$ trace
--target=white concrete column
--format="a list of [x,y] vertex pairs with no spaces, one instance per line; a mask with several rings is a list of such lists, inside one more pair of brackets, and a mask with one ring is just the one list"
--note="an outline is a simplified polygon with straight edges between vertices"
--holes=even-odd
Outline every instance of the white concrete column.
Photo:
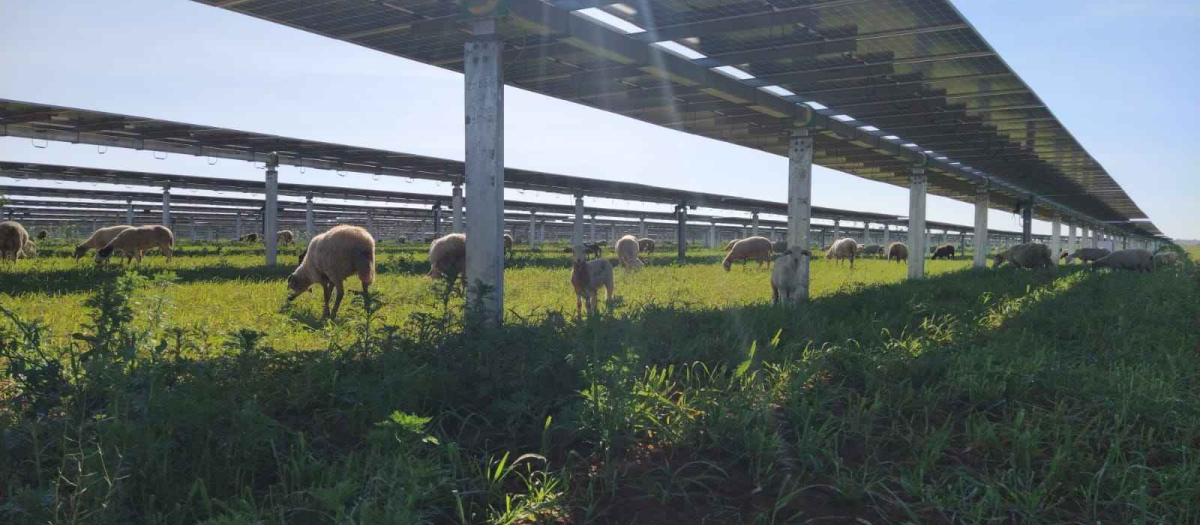
[[1061,226],[1061,215],[1056,210],[1053,215],[1052,224],[1051,243],[1052,259],[1057,264],[1059,256],[1062,251]]
[[463,192],[461,184],[454,184],[452,191],[452,224],[454,233],[463,233]]
[[591,217],[589,238],[590,242],[597,242],[598,238],[597,239],[596,225],[597,227],[596,220],[596,215],[593,214]]
[[134,225],[134,210],[132,202],[132,197],[127,198],[126,224],[132,226]]
[[989,250],[988,227],[988,212],[990,199],[986,185],[976,186],[974,227],[973,256],[973,268],[983,268],[987,266],[987,258]]
[[265,186],[264,225],[264,238],[266,249],[265,264],[269,266],[276,264],[277,256],[278,208],[278,155],[272,152],[266,164]]
[[242,215],[240,211],[236,213],[235,224],[235,238],[240,240],[243,235],[243,228]]
[[572,238],[572,245],[578,245],[583,243],[584,232],[583,228],[584,212],[585,214],[583,197],[583,193],[575,193],[575,215],[573,223]]
[[759,212],[752,212],[752,236],[759,236]]
[[749,227],[743,224],[741,238],[744,239],[749,237]]
[[1073,253],[1077,250],[1076,241],[1077,243],[1076,229],[1076,225],[1068,219],[1067,228],[1068,232],[1067,251]]
[[639,220],[639,238],[647,238],[647,228],[645,218],[642,216]]
[[966,231],[959,231],[959,239],[958,254],[965,254],[966,248]]
[[171,228],[172,223],[171,219],[169,186],[165,186],[163,190],[162,220],[164,227]]
[[306,232],[308,239],[312,239],[316,234],[316,230],[313,197],[313,193],[308,193],[306,200]]
[[707,243],[707,247],[711,249],[716,246],[716,222],[711,223]]
[[530,211],[529,238],[529,244],[531,248],[536,248],[538,244],[537,240],[538,238],[537,232],[537,228],[536,211]]
[[189,237],[191,241],[195,241],[198,239],[196,229],[195,220],[194,218],[188,221],[189,229]]
[[436,238],[442,237],[442,227],[441,218],[442,210],[441,203],[439,202],[432,205],[432,217],[434,236]]
[[1021,210],[1022,226],[1021,243],[1026,244],[1034,242],[1032,236],[1033,205],[1032,197],[1028,202],[1022,204]]
[[943,245],[947,244],[948,240],[948,232],[945,228],[944,230],[943,228],[941,237],[941,241],[939,244]]
[[927,251],[925,233],[925,216],[927,181],[927,177],[924,166],[913,167],[910,176],[910,189],[908,241],[908,279],[924,279],[924,272],[925,252]]
[[[503,260],[504,136],[503,68],[501,61],[502,42],[496,33],[496,18],[470,21],[473,35],[466,40],[464,54],[465,109],[466,131],[465,180],[467,187],[467,200],[472,204],[472,214],[467,217],[467,230],[473,237],[467,245],[467,262],[468,304],[482,304],[486,314],[498,321],[502,320],[504,287]],[[480,294],[479,285],[485,286],[490,293],[485,296]]]
[[[813,139],[806,130],[793,130],[789,140],[788,207],[788,246],[808,250],[811,220],[811,208]],[[800,256],[801,262],[797,271],[799,283],[796,296],[791,303],[807,302],[810,288],[810,262],[808,257]]]
[[862,244],[867,245],[871,244],[870,239],[870,223],[865,221],[864,221],[863,225],[862,240]]
[[373,210],[368,210],[366,217],[366,228],[368,232],[373,238],[377,237],[375,227],[374,229],[373,214]]
[[883,226],[883,230],[882,243],[885,248],[890,242],[890,230],[891,226],[885,223],[881,226]]
[[834,220],[833,239],[832,243],[836,241],[841,238],[840,224],[840,220]]
[[1098,229],[1094,228],[1092,230],[1091,243],[1091,247],[1096,248],[1100,248],[1100,241],[1101,233]]
[[687,245],[686,229],[687,219],[687,208],[686,204],[678,204],[675,209],[675,213],[677,220],[676,234],[677,246],[677,257],[682,260],[686,257]]

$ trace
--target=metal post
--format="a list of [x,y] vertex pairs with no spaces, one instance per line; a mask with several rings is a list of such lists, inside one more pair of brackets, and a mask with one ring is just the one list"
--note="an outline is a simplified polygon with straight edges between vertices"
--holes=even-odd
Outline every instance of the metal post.
[[1033,199],[1031,198],[1028,202],[1022,203],[1021,209],[1022,225],[1021,244],[1033,243],[1032,234],[1032,227]]
[[966,248],[966,231],[959,231],[959,245],[958,250],[959,254],[965,254]]
[[675,213],[677,220],[677,255],[680,260],[685,259],[687,247],[686,228],[686,224],[687,208],[686,204],[680,204],[675,206]]
[[708,238],[707,246],[710,250],[716,246],[716,222],[711,223]]
[[[813,139],[806,130],[792,130],[789,140],[788,161],[788,236],[787,243],[789,247],[808,248],[811,222],[811,185],[813,146]],[[799,284],[791,303],[807,302],[809,295],[810,273],[809,258],[801,256],[797,275]]]
[[243,228],[242,215],[240,211],[236,214],[235,225],[235,238],[240,240],[243,235]]
[[264,233],[266,249],[265,264],[269,266],[276,264],[277,254],[278,210],[278,154],[273,152],[270,155],[266,164],[266,178],[264,218]]
[[462,186],[457,183],[453,185],[452,194],[452,224],[454,233],[463,233],[463,195]]
[[1059,255],[1062,251],[1061,228],[1061,216],[1058,212],[1054,212],[1052,222],[1051,247],[1052,259],[1056,264],[1059,259]]
[[647,238],[647,228],[644,216],[639,219],[639,238]]
[[869,222],[864,221],[863,226],[862,244],[867,245],[871,244],[870,241],[870,226]]
[[925,216],[927,181],[925,169],[923,165],[913,167],[910,176],[910,190],[908,240],[908,279],[924,279],[924,272],[925,252],[927,251],[925,235]]
[[987,266],[987,257],[989,250],[988,225],[989,193],[986,185],[976,185],[973,251],[973,268],[983,268]]
[[442,208],[440,202],[439,202],[432,205],[432,216],[434,235],[435,238],[441,238],[441,214]]
[[170,204],[170,199],[169,186],[164,186],[163,195],[162,216],[163,226],[170,228],[172,223],[171,221]]
[[306,201],[306,234],[309,239],[313,238],[316,234],[316,229],[314,212],[313,193],[308,193]]
[[196,229],[195,220],[194,218],[189,221],[189,237],[191,241],[197,241],[197,234]]
[[584,232],[583,228],[584,214],[585,214],[583,197],[583,193],[575,193],[575,215],[573,224],[572,241],[572,245],[578,245],[583,243]]
[[752,212],[752,236],[759,236],[759,212]]
[[537,245],[537,237],[536,210],[531,210],[530,213],[529,236],[528,238],[530,247],[534,249]]
[[366,219],[366,228],[368,232],[372,237],[376,237],[373,219],[373,210],[368,209]]
[[833,242],[835,242],[841,238],[840,224],[840,220],[835,219],[834,221],[833,238]]

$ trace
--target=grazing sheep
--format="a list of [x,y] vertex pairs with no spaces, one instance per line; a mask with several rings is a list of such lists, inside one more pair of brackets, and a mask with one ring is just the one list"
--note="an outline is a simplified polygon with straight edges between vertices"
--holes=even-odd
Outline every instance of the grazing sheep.
[[894,260],[897,262],[902,262],[907,261],[908,255],[908,250],[906,245],[901,242],[893,242],[888,244],[886,249],[887,259],[888,261]]
[[466,234],[457,233],[447,235],[432,242],[429,252],[429,259],[431,267],[428,277],[432,279],[440,279],[444,272],[451,272],[457,275],[464,274],[466,267]]
[[506,254],[510,253],[513,250],[514,240],[513,236],[507,233],[503,234],[503,252]]
[[1130,249],[1128,250],[1119,250],[1091,263],[1091,270],[1106,268],[1118,270],[1125,270],[1147,272],[1154,270],[1154,257],[1148,250],[1140,249]]
[[153,225],[126,229],[121,232],[95,254],[95,262],[101,263],[109,259],[116,250],[122,251],[125,256],[124,263],[136,258],[137,263],[141,263],[144,250],[158,247],[166,257],[169,263],[172,259],[172,249],[174,238],[172,230],[160,225]]
[[1028,243],[1013,246],[999,253],[995,257],[993,268],[998,268],[1007,262],[1018,268],[1034,269],[1039,268],[1053,268],[1054,264],[1050,249],[1046,245],[1038,243]]
[[778,254],[783,254],[788,250],[788,246],[786,241],[776,241],[772,243],[772,249],[773,253]]
[[640,269],[644,266],[638,257],[640,250],[636,237],[632,235],[626,235],[618,239],[615,245],[615,251],[620,262],[625,268],[636,270]]
[[583,243],[586,253],[589,257],[594,258],[599,258],[602,254],[603,244],[599,242],[593,242],[591,243]]
[[734,239],[729,242],[729,243],[724,251],[729,252],[733,248],[740,239]]
[[43,230],[39,231],[36,237],[39,241],[45,240],[48,236],[48,232],[46,230]]
[[1174,252],[1161,252],[1153,255],[1154,268],[1156,269],[1171,266],[1178,266],[1180,261],[1179,255]]
[[20,253],[29,239],[29,235],[20,223],[13,221],[0,222],[0,257],[7,259],[15,263]]
[[[323,319],[336,318],[344,293],[343,280],[352,275],[357,275],[362,283],[364,305],[369,309],[369,287],[375,278],[375,241],[365,229],[356,226],[340,225],[312,238],[306,251],[309,255],[289,277],[287,284],[289,289],[288,302],[311,289],[314,284],[321,284],[324,292],[324,306]],[[337,290],[332,313],[329,307],[331,290]]]
[[608,260],[602,259],[589,260],[586,247],[581,244],[573,247],[573,267],[571,277],[571,283],[575,291],[577,302],[577,316],[582,316],[582,304],[586,301],[589,315],[595,313],[598,290],[603,285],[606,289],[606,304],[611,304],[614,287],[613,266]]
[[75,247],[74,254],[74,259],[78,260],[91,249],[100,249],[106,246],[119,234],[124,231],[132,228],[132,226],[124,225],[120,225],[97,229],[87,240]]
[[251,242],[249,243],[257,242],[259,237],[257,233],[252,233],[241,236],[238,241],[245,242]]
[[861,253],[862,256],[871,255],[877,255],[882,256],[885,252],[885,247],[877,244],[862,246]]
[[952,245],[947,244],[934,247],[932,259],[936,260],[940,258],[951,259],[955,256],[955,247]]
[[842,238],[833,243],[825,255],[826,259],[834,259],[838,261],[839,265],[845,259],[850,259],[850,268],[854,268],[854,262],[857,249],[857,244],[855,240],[851,238]]
[[1085,263],[1093,262],[1102,258],[1110,254],[1109,250],[1101,248],[1082,248],[1069,255],[1065,249],[1060,256],[1060,260],[1066,258],[1066,264],[1071,264],[1075,258]]
[[752,259],[757,261],[760,269],[764,261],[766,261],[769,269],[771,264],[772,244],[770,240],[764,237],[756,236],[736,241],[734,245],[722,262],[725,271],[730,271],[733,262],[742,261],[744,270],[747,261]]
[[295,235],[293,231],[287,230],[284,230],[277,232],[277,245],[294,244]]
[[22,248],[19,253],[19,257],[31,258],[36,257],[37,252],[35,244],[30,240],[26,240]]
[[781,256],[775,260],[775,266],[771,273],[772,305],[778,305],[782,297],[784,304],[792,304],[801,298],[797,296],[799,291],[800,281],[798,271],[803,261],[801,257],[811,257],[811,253],[807,250],[791,251],[786,249]]
[[639,252],[649,253],[653,253],[655,249],[655,241],[651,239],[647,238],[643,238],[637,240],[639,247]]

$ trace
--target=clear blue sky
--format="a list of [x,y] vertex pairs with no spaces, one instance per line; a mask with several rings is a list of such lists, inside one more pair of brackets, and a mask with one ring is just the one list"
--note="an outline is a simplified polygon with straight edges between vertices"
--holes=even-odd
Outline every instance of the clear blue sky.
[[[463,157],[462,81],[460,75],[184,0],[38,0],[0,5],[0,97],[125,113],[459,159]],[[1179,0],[959,0],[955,3],[1168,236],[1200,239],[1200,179],[1186,155],[1193,152],[1199,105],[1191,91],[1200,80],[1200,4]],[[785,158],[704,139],[510,88],[506,94],[506,160],[507,166],[780,200],[786,187]],[[223,161],[211,167],[202,159],[173,156],[160,162],[149,153],[113,150],[99,156],[94,147],[53,144],[47,149],[34,149],[27,140],[0,139],[0,159],[158,171],[192,175],[260,178],[262,173],[246,163]],[[814,204],[906,215],[907,191],[818,167],[814,180]],[[284,168],[281,180],[449,193],[448,187],[426,182],[382,181],[310,170],[303,174]],[[929,219],[970,224],[973,216],[969,204],[930,197]],[[1020,224],[1012,213],[992,211],[991,226],[1016,230]],[[567,202],[569,197],[510,193],[511,198]],[[1037,223],[1034,231],[1049,232],[1048,224]]]

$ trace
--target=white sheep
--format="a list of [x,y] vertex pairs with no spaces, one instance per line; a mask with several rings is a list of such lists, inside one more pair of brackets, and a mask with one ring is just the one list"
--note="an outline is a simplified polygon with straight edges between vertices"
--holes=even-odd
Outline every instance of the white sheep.
[[[313,238],[309,243],[304,261],[288,278],[287,285],[290,291],[288,302],[311,289],[314,284],[321,284],[324,294],[324,308],[323,319],[336,318],[344,293],[343,280],[352,275],[357,275],[362,283],[364,305],[369,309],[369,288],[375,278],[375,241],[365,229],[356,226],[339,225]],[[332,289],[336,289],[336,299],[331,313],[329,303]]]
[[0,223],[0,257],[7,259],[15,263],[18,258],[20,253],[29,239],[29,235],[22,225],[14,221],[5,221]]
[[36,257],[37,253],[36,247],[32,240],[26,240],[25,243],[19,253],[19,257],[31,258]]
[[639,253],[653,253],[655,249],[655,241],[651,239],[647,238],[642,238],[637,240],[639,247]]
[[514,243],[514,239],[511,234],[505,233],[503,236],[503,250],[505,254],[506,254],[512,251]]
[[1027,243],[1013,246],[997,254],[994,259],[993,268],[998,268],[1007,262],[1018,268],[1034,269],[1039,268],[1051,268],[1055,267],[1049,247],[1039,243]]
[[571,277],[571,283],[575,291],[577,302],[577,316],[582,316],[582,303],[587,302],[589,315],[595,313],[598,291],[601,286],[606,287],[606,305],[611,303],[615,286],[614,281],[612,264],[605,259],[588,260],[587,249],[580,243],[574,247],[573,267]]
[[167,262],[171,261],[173,256],[171,248],[174,242],[174,236],[169,228],[159,225],[153,225],[126,229],[119,233],[106,245],[96,252],[95,261],[99,263],[108,260],[116,250],[120,250],[125,256],[124,262],[135,259],[139,264],[142,260],[144,250],[156,247],[160,249],[167,258]]
[[807,250],[785,250],[781,256],[775,260],[775,266],[771,273],[772,305],[778,305],[781,299],[786,304],[793,304],[803,299],[799,296],[800,280],[799,270],[804,261],[803,257],[811,257],[811,253]]
[[1149,272],[1154,269],[1154,259],[1152,254],[1148,250],[1140,249],[1131,249],[1127,250],[1119,250],[1091,263],[1091,270],[1105,268],[1134,271]]
[[733,262],[742,261],[744,270],[747,261],[752,259],[757,261],[760,269],[765,260],[769,268],[771,264],[772,247],[772,243],[769,239],[759,236],[755,236],[735,241],[722,263],[723,267],[726,272],[730,271]]
[[440,279],[445,272],[452,272],[457,275],[462,275],[466,269],[466,234],[457,233],[447,235],[432,242],[429,252],[429,260],[431,268],[427,276],[432,279]]
[[908,255],[908,250],[907,245],[901,242],[892,242],[886,246],[886,256],[889,261],[895,260],[897,262],[903,262],[907,261]]
[[826,259],[834,259],[838,261],[839,265],[844,259],[849,259],[851,268],[853,268],[857,249],[857,242],[851,238],[845,238],[836,240],[829,248],[825,255]]
[[119,234],[124,231],[132,228],[132,226],[126,225],[120,225],[101,228],[92,233],[90,237],[75,247],[74,254],[74,259],[77,260],[84,255],[91,249],[100,249],[106,246]]
[[1060,260],[1065,258],[1067,264],[1071,264],[1074,259],[1078,259],[1085,263],[1093,262],[1102,258],[1110,254],[1109,250],[1101,248],[1082,248],[1068,255],[1065,249],[1060,256]]
[[617,240],[615,247],[618,259],[623,266],[628,269],[638,270],[644,266],[638,257],[640,249],[637,239],[632,235],[626,235]]
[[283,230],[277,232],[277,245],[294,244],[295,234],[290,230]]

